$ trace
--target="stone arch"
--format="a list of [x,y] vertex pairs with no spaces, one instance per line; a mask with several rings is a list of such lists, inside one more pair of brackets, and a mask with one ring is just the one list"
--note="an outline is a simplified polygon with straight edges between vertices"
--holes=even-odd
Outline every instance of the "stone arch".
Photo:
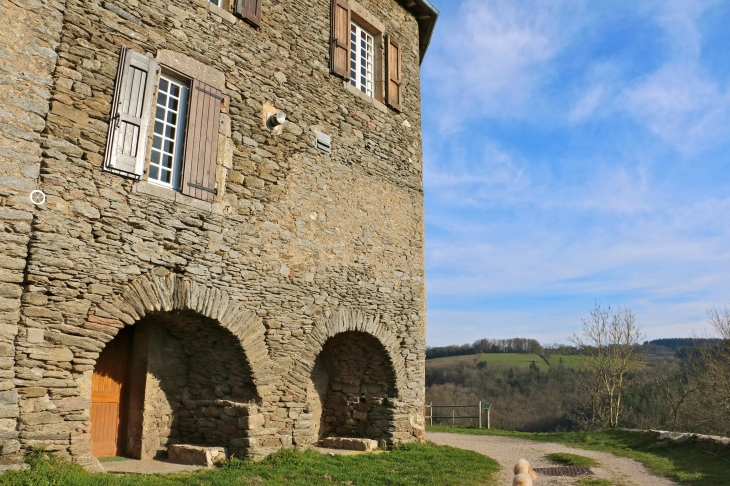
[[[140,276],[128,283],[122,292],[100,302],[90,310],[89,321],[93,323],[106,320],[104,316],[109,315],[126,325],[132,325],[149,314],[172,311],[190,311],[216,321],[238,339],[251,369],[257,392],[262,399],[266,397],[275,378],[265,339],[266,330],[260,317],[254,312],[244,308],[244,304],[232,297],[225,290],[208,286],[164,269],[156,269],[151,272]],[[95,313],[96,308],[100,310],[101,317]]]
[[[277,429],[271,428],[251,434],[257,438],[248,437],[251,429],[260,428],[266,420],[261,410],[271,398],[271,392],[275,387],[276,376],[265,339],[265,328],[261,318],[225,290],[208,286],[164,269],[156,269],[131,281],[120,291],[113,293],[109,287],[96,289],[98,294],[106,291],[106,297],[91,307],[84,327],[99,336],[97,352],[103,351],[121,330],[152,319],[157,321],[169,314],[177,315],[181,318],[197,316],[214,324],[230,338],[229,346],[239,347],[241,356],[249,370],[255,396],[252,402],[243,403],[225,396],[210,406],[233,416],[236,430],[226,431],[231,436],[244,436],[227,441],[229,452],[239,457],[247,456],[260,457],[271,450],[262,448],[265,440],[268,446],[275,442],[278,447],[287,446],[287,440],[279,437]],[[99,463],[89,450],[84,449],[73,459],[92,470],[99,470]],[[85,396],[91,392],[85,388],[91,384],[91,370],[81,383],[82,399],[88,408],[91,404]]]
[[312,330],[307,337],[305,344],[305,352],[310,355],[309,358],[301,361],[306,368],[301,371],[307,377],[314,367],[316,357],[320,354],[327,340],[341,333],[351,331],[365,333],[377,339],[385,350],[395,375],[395,387],[397,394],[406,388],[407,380],[405,362],[400,350],[400,340],[396,334],[389,330],[378,314],[372,315],[356,309],[341,309],[329,313],[316,320]]
[[[346,308],[329,312],[317,319],[299,351],[299,358],[293,363],[292,374],[295,382],[306,384],[299,399],[304,412],[299,415],[300,424],[294,435],[294,444],[305,447],[322,439],[322,425],[325,397],[315,375],[321,374],[323,368],[322,357],[327,345],[339,337],[350,339],[365,335],[371,355],[373,350],[384,359],[384,365],[392,376],[392,387],[381,397],[383,406],[390,410],[385,412],[390,418],[384,418],[388,423],[388,433],[378,437],[384,439],[389,444],[393,444],[410,435],[410,427],[403,418],[408,416],[402,409],[404,405],[399,396],[407,390],[407,377],[405,361],[400,349],[401,339],[390,330],[379,314],[368,314],[360,310]],[[366,437],[371,434],[360,432],[354,434]],[[330,393],[329,385],[325,384],[326,394]],[[332,373],[328,370],[328,380],[332,378]],[[353,403],[344,406],[352,407]],[[319,395],[318,401],[314,395]]]

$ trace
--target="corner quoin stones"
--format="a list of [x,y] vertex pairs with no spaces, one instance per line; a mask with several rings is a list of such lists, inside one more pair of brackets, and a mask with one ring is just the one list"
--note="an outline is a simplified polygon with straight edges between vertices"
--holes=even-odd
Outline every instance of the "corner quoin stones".
[[[29,447],[41,446],[93,469],[98,464],[90,453],[90,377],[100,352],[122,327],[133,325],[146,315],[160,312],[189,311],[223,327],[238,339],[258,397],[255,404],[222,404],[256,431],[232,446],[256,458],[288,445],[305,446],[318,440],[307,392],[315,362],[328,339],[344,332],[356,339],[363,333],[377,341],[392,380],[392,396],[378,399],[392,411],[380,428],[389,444],[422,439],[424,432],[425,287],[421,123],[419,79],[419,25],[414,15],[397,0],[357,0],[401,42],[403,100],[401,113],[355,94],[329,72],[330,1],[322,0],[263,1],[263,17],[258,29],[205,0],[145,0],[122,2],[91,0],[5,0],[0,3],[0,293],[0,466],[13,467]],[[230,156],[217,165],[218,196],[209,204],[102,170],[117,65],[122,46],[153,57],[165,49],[223,73],[230,107],[220,126]],[[286,112],[288,122],[280,130],[269,130],[261,120],[265,106]],[[332,136],[331,154],[314,148],[318,129]],[[27,195],[36,188],[48,195],[46,204],[34,207]]]

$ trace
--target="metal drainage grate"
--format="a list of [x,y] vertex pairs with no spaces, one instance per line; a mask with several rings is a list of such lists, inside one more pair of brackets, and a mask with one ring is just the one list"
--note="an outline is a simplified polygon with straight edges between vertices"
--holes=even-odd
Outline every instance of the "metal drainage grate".
[[550,476],[564,476],[573,477],[585,475],[595,475],[590,469],[586,467],[566,466],[562,466],[560,467],[534,468],[533,470],[539,475]]

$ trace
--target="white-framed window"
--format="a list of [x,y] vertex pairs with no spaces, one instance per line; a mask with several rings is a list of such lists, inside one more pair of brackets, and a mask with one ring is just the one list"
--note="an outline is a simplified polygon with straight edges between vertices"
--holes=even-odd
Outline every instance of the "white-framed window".
[[223,0],[210,0],[211,3],[219,7],[223,7]]
[[148,181],[163,186],[178,189],[180,185],[180,177],[183,155],[184,139],[189,91],[189,85],[184,81],[162,74],[159,83],[155,117],[153,141],[148,176]]
[[374,65],[375,61],[374,50],[375,41],[372,35],[355,22],[351,22],[350,68],[350,83],[368,96],[375,97],[375,72]]

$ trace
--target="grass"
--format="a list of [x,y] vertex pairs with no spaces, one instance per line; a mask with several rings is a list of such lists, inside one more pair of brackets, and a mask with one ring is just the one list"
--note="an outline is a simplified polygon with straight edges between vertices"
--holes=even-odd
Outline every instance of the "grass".
[[10,471],[0,477],[0,485],[27,486],[167,486],[175,485],[200,486],[247,485],[253,486],[328,485],[374,486],[378,485],[397,486],[414,486],[418,485],[445,486],[495,484],[494,474],[499,470],[498,462],[474,452],[430,444],[409,444],[383,454],[357,455],[326,455],[313,451],[301,452],[290,449],[280,451],[259,463],[234,459],[221,468],[184,474],[150,475],[117,475],[88,473],[79,466],[50,457],[41,451],[35,451],[28,455],[26,461],[31,468],[21,472]]
[[114,457],[107,457],[98,459],[100,463],[109,462],[117,462],[129,460],[125,457],[116,456],[112,456]]
[[579,482],[579,486],[616,486],[609,481],[604,479],[586,478],[581,478]]
[[584,467],[598,467],[600,464],[595,460],[591,458],[569,453],[553,453],[545,456],[548,460],[569,466]]
[[504,436],[544,442],[554,442],[577,448],[611,453],[620,456],[634,459],[644,464],[653,474],[665,477],[689,486],[707,486],[727,483],[727,479],[730,475],[730,454],[726,451],[713,450],[717,457],[707,453],[707,446],[697,446],[692,444],[666,445],[658,444],[650,435],[618,430],[595,432],[533,433],[493,430],[459,427],[435,426],[426,428],[430,431],[481,435]]
[[[548,364],[537,354],[505,353],[484,353],[480,355],[468,355],[429,359],[427,365],[436,365],[449,362],[460,361],[468,361],[472,362],[479,361],[485,362],[488,366],[522,368],[528,368],[533,361],[540,370],[548,370]],[[562,358],[564,366],[571,368],[576,368],[579,364],[582,358],[576,355],[553,355],[549,357],[550,366],[557,366]]]

